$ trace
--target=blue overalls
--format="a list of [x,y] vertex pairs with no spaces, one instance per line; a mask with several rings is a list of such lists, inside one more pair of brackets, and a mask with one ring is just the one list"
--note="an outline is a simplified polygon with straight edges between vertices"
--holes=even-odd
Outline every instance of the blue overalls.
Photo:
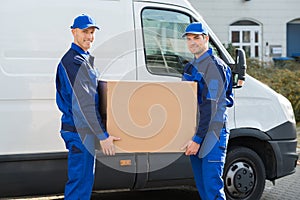
[[65,142],[68,153],[68,181],[65,187],[65,199],[72,199],[89,200],[91,195],[94,180],[95,158],[95,142],[101,140],[108,138],[108,134],[105,129],[101,121],[99,110],[99,102],[97,86],[98,86],[96,69],[93,67],[94,59],[88,52],[84,52],[80,47],[73,43],[72,44],[69,50],[63,57],[57,68],[56,81],[56,100],[58,107],[62,113],[61,123],[61,135]]
[[213,55],[212,49],[210,49],[197,59],[195,59],[186,65],[184,69],[183,80],[188,81],[194,81],[198,83],[198,124],[196,132],[192,139],[196,143],[200,144],[200,148],[197,154],[190,156],[194,177],[199,194],[202,200],[226,199],[224,191],[224,185],[222,177],[226,154],[227,143],[229,136],[229,132],[226,126],[227,120],[226,107],[233,107],[232,79],[230,68],[219,58]]

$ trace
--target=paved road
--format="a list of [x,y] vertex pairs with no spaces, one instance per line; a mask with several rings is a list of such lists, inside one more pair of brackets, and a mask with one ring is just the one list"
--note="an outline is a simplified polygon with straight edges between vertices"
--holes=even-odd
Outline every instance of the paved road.
[[296,169],[296,173],[289,176],[287,176],[277,180],[275,186],[273,186],[271,182],[267,181],[266,184],[264,192],[262,197],[261,200],[295,200],[300,199],[300,166],[298,165]]

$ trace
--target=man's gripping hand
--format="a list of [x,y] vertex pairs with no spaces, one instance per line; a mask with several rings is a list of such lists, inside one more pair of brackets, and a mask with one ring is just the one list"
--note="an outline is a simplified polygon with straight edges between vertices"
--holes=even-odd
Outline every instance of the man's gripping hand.
[[191,140],[189,141],[180,149],[183,150],[185,149],[185,155],[189,156],[190,155],[196,155],[200,147],[200,144],[197,143]]
[[108,138],[104,140],[100,140],[100,144],[103,152],[105,156],[106,155],[111,155],[109,156],[115,155],[115,148],[114,141],[119,141],[120,139],[120,138],[113,136],[109,136]]

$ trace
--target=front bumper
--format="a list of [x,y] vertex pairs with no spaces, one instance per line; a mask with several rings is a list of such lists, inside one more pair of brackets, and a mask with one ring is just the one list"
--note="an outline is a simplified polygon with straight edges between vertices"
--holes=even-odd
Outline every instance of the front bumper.
[[271,145],[275,154],[276,162],[276,178],[278,178],[291,174],[295,172],[298,158],[298,153],[296,152],[297,146],[297,139],[293,139],[294,140],[268,141]]

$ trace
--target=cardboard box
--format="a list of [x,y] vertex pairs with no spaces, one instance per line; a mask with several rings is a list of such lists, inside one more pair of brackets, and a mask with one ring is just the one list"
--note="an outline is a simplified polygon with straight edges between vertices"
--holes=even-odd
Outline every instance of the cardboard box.
[[191,139],[195,132],[196,128],[197,100],[197,84],[193,82],[159,82],[117,81],[100,81],[99,87],[100,93],[100,108],[102,117],[106,120],[106,128],[109,134],[122,138],[115,142],[117,152],[183,152],[180,149],[187,141]]

